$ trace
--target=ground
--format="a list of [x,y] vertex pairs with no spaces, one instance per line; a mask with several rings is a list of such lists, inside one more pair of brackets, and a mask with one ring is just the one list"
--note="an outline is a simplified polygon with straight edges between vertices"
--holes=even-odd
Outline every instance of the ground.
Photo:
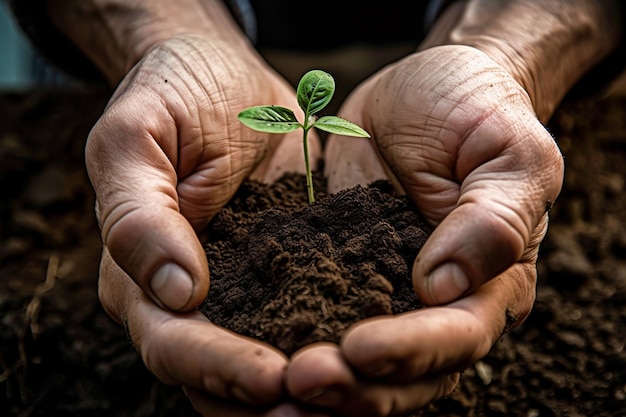
[[[39,91],[0,95],[0,249],[0,415],[15,416],[191,416],[195,415],[177,388],[163,385],[148,373],[127,340],[123,330],[108,318],[98,303],[96,291],[100,242],[93,212],[93,195],[83,167],[83,147],[88,130],[105,104],[105,92],[81,89],[74,91]],[[565,155],[566,175],[564,190],[552,210],[549,232],[541,248],[536,306],[524,325],[503,337],[486,357],[464,373],[460,385],[450,397],[438,401],[420,416],[508,416],[531,417],[568,416],[626,416],[626,229],[626,99],[614,98],[602,100],[586,99],[564,103],[548,126]]]

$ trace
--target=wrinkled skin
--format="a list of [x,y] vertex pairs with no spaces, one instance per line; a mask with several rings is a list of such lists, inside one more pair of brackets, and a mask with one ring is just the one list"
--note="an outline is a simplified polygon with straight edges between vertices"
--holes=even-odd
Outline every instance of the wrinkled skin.
[[[365,127],[375,139],[375,150],[369,141],[350,141],[343,138],[329,138],[325,154],[331,191],[354,185],[355,172],[367,181],[386,175],[407,194],[436,228],[416,259],[413,269],[413,284],[419,298],[432,307],[391,317],[368,319],[351,327],[339,346],[323,344],[309,346],[294,355],[287,372],[288,391],[308,404],[330,407],[340,416],[387,416],[404,414],[449,393],[458,382],[459,372],[488,353],[508,325],[518,325],[530,312],[535,296],[537,252],[547,226],[546,204],[556,199],[563,179],[563,161],[556,144],[534,114],[528,95],[506,72],[480,51],[466,46],[444,46],[414,54],[375,75],[352,94],[343,107],[341,115]],[[344,162],[347,156],[355,157],[349,169]]]
[[[121,82],[102,116],[90,133],[86,153],[87,166],[97,197],[97,211],[104,245],[99,284],[100,300],[110,316],[126,326],[135,346],[149,369],[164,382],[208,391],[218,396],[256,404],[274,403],[283,393],[283,380],[286,358],[275,349],[240,337],[213,325],[199,313],[190,312],[206,297],[209,285],[209,273],[205,253],[196,234],[229,199],[243,179],[249,176],[271,182],[284,171],[304,171],[301,141],[297,136],[278,138],[260,134],[245,127],[236,118],[239,111],[248,106],[269,103],[298,108],[293,90],[249,50],[240,51],[196,36],[182,36],[165,42],[144,57]],[[171,280],[154,285],[153,278],[164,264]],[[319,158],[320,148],[317,140],[311,137],[312,160]]]
[[[271,103],[296,108],[294,92],[255,56],[204,43],[198,38],[181,37],[161,45],[143,59],[123,81],[88,141],[87,162],[99,203],[98,210],[104,245],[99,294],[108,314],[126,326],[147,367],[164,382],[181,385],[197,410],[207,416],[393,416],[412,411],[452,391],[458,382],[459,372],[486,354],[508,325],[520,323],[529,313],[534,300],[537,249],[546,229],[546,205],[557,197],[563,176],[563,161],[553,140],[536,118],[527,94],[505,71],[477,49],[462,46],[433,48],[410,56],[370,78],[349,97],[339,114],[371,132],[373,140],[330,137],[325,154],[329,185],[333,191],[386,177],[409,195],[436,228],[415,262],[412,279],[418,296],[432,307],[392,317],[370,319],[353,325],[339,345],[324,343],[308,346],[289,359],[271,347],[214,326],[199,313],[187,312],[206,297],[210,276],[196,232],[224,205],[246,175],[270,182],[286,171],[302,171],[301,141],[288,136],[277,142],[241,126],[235,115],[246,106]],[[175,283],[162,277],[189,275],[194,284]]]

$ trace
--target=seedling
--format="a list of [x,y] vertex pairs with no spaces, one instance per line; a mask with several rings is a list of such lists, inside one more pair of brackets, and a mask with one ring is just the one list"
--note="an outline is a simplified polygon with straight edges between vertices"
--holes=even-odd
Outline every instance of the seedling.
[[304,125],[298,121],[293,110],[284,107],[273,105],[265,105],[250,107],[239,113],[238,119],[246,126],[260,132],[283,134],[302,128],[303,132],[303,142],[308,200],[311,205],[315,200],[308,148],[308,132],[312,127],[331,133],[346,136],[370,138],[370,136],[365,130],[355,124],[337,116],[323,116],[319,118],[315,115],[328,105],[335,91],[335,83],[332,75],[320,70],[311,70],[304,75],[299,82],[297,89],[297,103],[304,112]]

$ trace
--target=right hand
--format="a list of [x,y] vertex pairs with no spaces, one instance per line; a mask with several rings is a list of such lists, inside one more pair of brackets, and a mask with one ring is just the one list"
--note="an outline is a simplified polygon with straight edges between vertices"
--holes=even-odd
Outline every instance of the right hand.
[[[303,163],[300,141],[290,135],[275,137],[253,131],[238,122],[237,113],[250,105],[275,104],[296,109],[297,105],[294,90],[264,63],[253,49],[205,39],[199,36],[180,35],[159,44],[144,56],[122,80],[100,119],[91,131],[86,148],[86,162],[97,200],[97,214],[103,242],[103,255],[99,283],[99,296],[106,311],[115,320],[126,325],[129,335],[149,370],[165,383],[181,385],[227,399],[256,405],[276,403],[283,394],[283,376],[287,361],[283,354],[264,344],[235,335],[212,324],[198,313],[190,312],[206,298],[209,285],[209,273],[205,252],[196,234],[227,203],[243,180],[248,177],[270,182],[286,171],[302,171]],[[311,145],[313,162],[320,155],[319,143],[313,138]]]
[[[546,209],[558,196],[563,176],[563,160],[555,142],[537,118],[527,93],[504,68],[476,48],[451,44],[412,54],[375,74],[350,95],[340,111],[341,116],[364,127],[374,139],[329,137],[324,154],[330,192],[386,178],[407,194],[434,229],[415,260],[411,276],[416,294],[427,308],[393,316],[371,318],[352,325],[337,346],[324,343],[308,346],[293,355],[287,373],[287,388],[291,395],[313,406],[322,407],[341,417],[405,415],[452,391],[464,369],[487,354],[505,330],[522,322],[531,310],[535,297],[537,253],[547,227]],[[460,277],[468,283],[456,286]]]

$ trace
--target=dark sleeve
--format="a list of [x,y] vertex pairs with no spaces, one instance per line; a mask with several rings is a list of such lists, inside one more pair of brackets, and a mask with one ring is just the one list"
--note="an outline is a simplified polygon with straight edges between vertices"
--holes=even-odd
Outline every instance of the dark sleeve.
[[[35,50],[46,62],[66,75],[79,80],[91,83],[106,83],[105,78],[94,64],[59,30],[53,25],[48,16],[45,0],[7,0],[14,18],[21,30]],[[250,20],[250,12],[246,7],[247,0],[227,0],[225,3],[243,29],[252,36],[254,29]]]
[[570,91],[565,99],[573,99],[603,93],[618,76],[626,70],[626,3],[619,2],[621,21],[621,40],[617,49],[601,62],[585,74]]
[[[310,3],[291,0],[249,0],[256,22],[257,39],[255,44],[260,48],[267,48],[317,52],[354,45],[386,45],[394,43],[412,43],[417,46],[424,36],[424,14],[429,2],[425,1],[391,0],[368,2],[361,0],[315,0],[315,8],[324,19],[316,18]],[[310,24],[302,24],[303,16],[312,16]]]
[[[566,99],[570,99],[592,95],[603,92],[620,74],[626,70],[626,3],[617,2],[622,23],[621,34],[621,41],[617,49],[601,62],[585,74],[572,88],[567,95]],[[426,30],[429,30],[432,25],[445,9],[448,6],[457,0],[430,0],[426,10],[424,22]]]
[[104,83],[105,79],[99,71],[71,41],[51,23],[47,15],[45,0],[7,0],[11,11],[21,30],[28,39],[33,47],[48,63],[68,76],[89,82]]
[[434,23],[447,7],[447,6],[456,1],[457,0],[429,0],[427,3],[426,10],[425,10],[423,22],[425,35],[431,28]]

